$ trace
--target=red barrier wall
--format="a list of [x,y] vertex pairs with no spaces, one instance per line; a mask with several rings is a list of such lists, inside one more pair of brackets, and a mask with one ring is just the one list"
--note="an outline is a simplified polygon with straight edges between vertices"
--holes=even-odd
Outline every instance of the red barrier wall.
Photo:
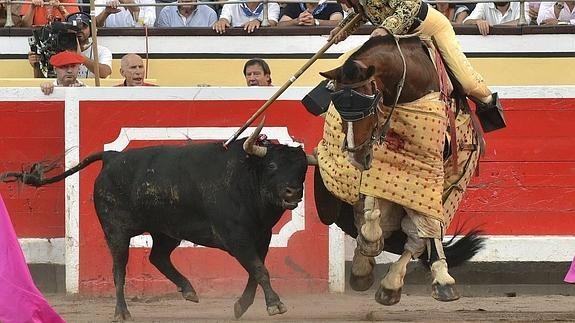
[[[503,99],[509,128],[486,135],[487,151],[480,165],[480,177],[474,178],[453,224],[465,223],[469,227],[480,224],[488,235],[533,236],[553,235],[575,236],[574,211],[575,207],[575,143],[572,126],[575,121],[575,98],[549,98],[545,99]],[[186,99],[167,101],[98,101],[97,97],[111,97],[97,93],[96,99],[81,100],[79,107],[79,157],[83,158],[116,139],[122,127],[170,128],[175,127],[239,127],[264,101],[212,99],[207,101]],[[51,160],[64,155],[64,101],[43,102],[25,101],[0,101],[0,149],[3,153],[0,163],[0,172],[19,170],[41,160]],[[317,292],[326,290],[328,278],[328,230],[318,220],[314,209],[311,170],[306,180],[305,230],[297,232],[290,239],[287,248],[272,248],[267,263],[275,286],[280,292],[293,291]],[[111,294],[113,288],[110,257],[91,200],[93,182],[101,165],[92,165],[80,174],[79,290],[86,293]],[[0,191],[6,202],[19,237],[64,237],[64,186],[63,182],[38,189],[11,184],[0,184]],[[200,293],[220,294],[243,289],[247,275],[232,257],[220,251],[204,248],[178,248],[171,257]],[[310,152],[320,139],[324,120],[309,115],[297,100],[290,99],[274,103],[267,113],[266,127],[286,127],[295,140],[304,143],[306,151]],[[175,287],[148,263],[148,248],[132,248],[127,277],[127,290],[131,293],[159,293],[175,291]],[[129,147],[163,143],[182,144],[178,140],[132,141]],[[289,211],[275,229],[275,234],[290,217]]]

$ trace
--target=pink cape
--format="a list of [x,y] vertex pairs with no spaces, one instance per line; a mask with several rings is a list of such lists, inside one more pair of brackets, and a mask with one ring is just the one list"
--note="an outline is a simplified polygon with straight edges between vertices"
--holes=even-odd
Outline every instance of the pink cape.
[[571,264],[570,268],[566,275],[564,279],[565,282],[575,284],[575,257],[574,257]]
[[33,281],[20,246],[2,197],[0,195],[0,322],[7,323],[33,322],[54,323],[65,322],[51,307],[37,288]]

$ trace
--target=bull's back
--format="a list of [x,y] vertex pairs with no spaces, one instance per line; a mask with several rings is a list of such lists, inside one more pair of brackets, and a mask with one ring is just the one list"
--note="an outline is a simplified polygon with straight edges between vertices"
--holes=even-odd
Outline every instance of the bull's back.
[[[226,168],[231,161],[218,143],[205,143],[201,144],[178,146],[155,146],[128,150],[124,152],[114,152],[106,153],[103,159],[103,168],[95,182],[94,195],[98,216],[107,217],[116,224],[131,227],[136,231],[159,231],[174,237],[188,240],[205,245],[215,246],[210,228],[211,223],[206,210],[214,200],[213,194],[221,189],[220,184],[225,182]],[[113,216],[101,210],[115,209],[123,211]]]

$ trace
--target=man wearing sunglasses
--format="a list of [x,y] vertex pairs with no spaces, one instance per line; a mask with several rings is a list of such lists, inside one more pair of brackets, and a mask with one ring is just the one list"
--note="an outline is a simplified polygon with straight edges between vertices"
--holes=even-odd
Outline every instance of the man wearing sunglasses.
[[443,58],[462,86],[465,91],[480,106],[490,106],[499,104],[495,96],[485,84],[480,74],[475,71],[463,53],[457,40],[452,26],[449,20],[438,11],[420,0],[337,0],[341,3],[354,9],[353,13],[349,14],[339,25],[330,32],[330,40],[350,21],[357,15],[362,15],[362,22],[351,28],[348,32],[338,36],[335,40],[336,44],[345,39],[356,30],[359,25],[369,20],[376,28],[370,36],[384,36],[389,33],[396,34],[408,34],[419,32],[424,36],[432,37]]

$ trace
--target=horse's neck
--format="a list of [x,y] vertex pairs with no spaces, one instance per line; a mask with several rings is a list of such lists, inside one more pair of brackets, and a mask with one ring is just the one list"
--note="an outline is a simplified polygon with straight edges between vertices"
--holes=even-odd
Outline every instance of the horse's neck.
[[[432,92],[439,90],[438,76],[434,66],[430,59],[422,48],[410,44],[400,46],[405,60],[406,73],[398,103],[410,102],[418,99]],[[386,105],[390,105],[394,103],[398,86],[403,74],[403,62],[401,57],[395,48],[389,47],[385,48],[381,48],[365,56],[363,62],[367,65],[374,65],[376,68],[376,80],[379,88],[383,94],[383,100]]]

